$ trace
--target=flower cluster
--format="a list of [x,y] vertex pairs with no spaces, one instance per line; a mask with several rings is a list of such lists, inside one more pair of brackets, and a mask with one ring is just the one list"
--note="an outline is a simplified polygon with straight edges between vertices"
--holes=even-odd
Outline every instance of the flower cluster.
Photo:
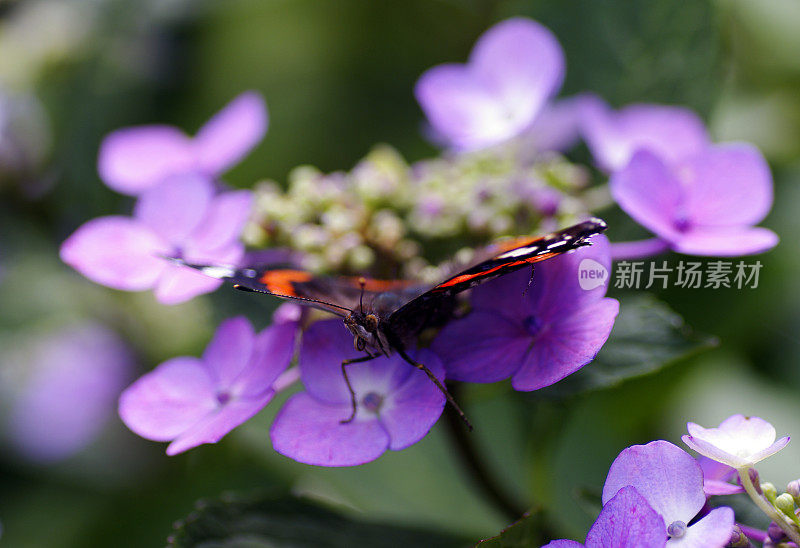
[[113,288],[134,291],[153,289],[158,300],[165,304],[175,304],[216,289],[220,282],[163,261],[165,257],[179,257],[196,262],[235,264],[242,258],[245,249],[238,239],[250,212],[252,198],[249,191],[218,191],[216,177],[229,168],[260,140],[266,130],[266,108],[260,97],[252,93],[244,93],[216,115],[191,139],[176,128],[168,126],[146,126],[120,130],[109,135],[101,146],[99,169],[101,176],[110,188],[138,196],[132,217],[115,215],[93,219],[82,226],[64,242],[61,248],[61,259],[93,281]]
[[290,175],[286,189],[272,180],[260,183],[255,188],[254,218],[244,231],[245,242],[255,246],[285,247],[302,252],[300,263],[307,269],[318,272],[371,271],[377,275],[437,279],[441,274],[434,266],[445,257],[441,251],[453,253],[461,249],[452,244],[457,241],[480,245],[511,233],[532,233],[556,228],[588,213],[578,195],[587,182],[584,172],[558,155],[553,155],[534,163],[519,163],[508,151],[499,149],[427,160],[408,165],[397,152],[387,146],[379,146],[372,151],[349,172],[324,174],[309,166],[296,168]]
[[[362,356],[339,319],[312,320],[295,305],[287,303],[277,310],[272,325],[257,336],[245,318],[224,321],[202,358],[180,357],[167,361],[126,389],[120,401],[120,414],[126,424],[139,435],[158,441],[172,441],[167,452],[172,455],[203,443],[213,443],[267,405],[275,393],[300,380],[305,390],[290,397],[278,414],[269,432],[276,451],[303,463],[330,466],[347,466],[372,461],[388,449],[400,450],[421,440],[441,416],[446,398],[425,374],[395,355],[349,366],[348,377],[357,402],[354,420],[347,420],[353,411],[352,400],[342,372],[341,361]],[[529,391],[548,386],[588,364],[608,338],[620,303],[605,296],[605,285],[586,291],[579,287],[578,267],[583,259],[609,265],[608,242],[602,237],[595,238],[597,244],[545,262],[535,272],[532,288],[520,299],[528,284],[529,271],[488,282],[471,298],[475,312],[445,328],[430,349],[415,349],[411,357],[425,364],[441,382],[446,378],[477,382],[492,382],[511,377],[515,389]],[[479,348],[463,344],[465,340],[483,341]],[[297,368],[286,370],[296,352]],[[517,303],[512,309],[507,306],[512,299]]]
[[[763,483],[753,486],[753,478],[759,478],[752,465],[782,449],[789,441],[788,436],[775,441],[776,433],[772,425],[760,418],[734,415],[721,423],[719,427],[707,429],[693,423],[688,424],[689,435],[683,437],[684,443],[702,455],[698,460],[671,443],[661,440],[624,449],[611,465],[602,493],[603,508],[587,535],[585,543],[586,548],[610,546],[639,546],[646,547],[683,546],[699,547],[750,546],[748,538],[771,545],[795,546],[800,536],[798,482],[791,482],[786,493],[779,495],[771,484]],[[726,506],[713,507],[710,497],[746,492],[752,499],[774,521],[768,531],[761,531],[735,522],[734,510]],[[546,545],[552,548],[581,547],[580,543],[570,540],[555,540]],[[737,475],[740,486],[727,482],[733,475]]]
[[[341,466],[370,462],[388,449],[400,450],[422,439],[442,414],[446,398],[431,379],[484,383],[508,379],[515,390],[532,391],[551,385],[590,363],[611,335],[620,302],[606,296],[607,276],[601,284],[583,287],[578,278],[585,263],[607,274],[613,256],[674,249],[683,253],[732,255],[762,251],[776,244],[775,234],[755,226],[771,207],[771,177],[758,151],[746,145],[712,145],[699,118],[682,108],[639,104],[613,113],[599,98],[587,94],[556,100],[566,70],[564,52],[551,32],[532,20],[517,17],[497,24],[478,40],[467,63],[436,66],[422,75],[414,89],[434,140],[447,148],[443,156],[409,165],[389,147],[377,148],[348,173],[324,174],[308,166],[293,170],[286,187],[267,180],[250,192],[222,190],[218,178],[264,136],[267,122],[265,103],[252,92],[235,99],[191,138],[174,127],[157,126],[123,129],[108,135],[101,148],[98,171],[107,186],[137,199],[132,216],[109,216],[87,222],[63,243],[61,258],[93,281],[124,290],[153,289],[160,302],[173,305],[214,289],[220,283],[163,258],[228,267],[241,262],[245,246],[290,249],[293,261],[314,272],[359,272],[382,278],[404,276],[423,281],[441,280],[443,258],[456,254],[455,262],[469,261],[466,251],[500,237],[548,231],[589,214],[604,193],[588,189],[588,171],[559,155],[583,137],[600,168],[609,172],[611,193],[624,211],[659,237],[647,243],[610,244],[603,235],[592,238],[593,245],[537,264],[535,273],[525,270],[488,282],[466,295],[458,316],[408,353],[429,368],[430,378],[395,355],[350,365],[345,380],[343,361],[363,357],[339,322],[290,307],[280,309],[271,326],[258,334],[243,317],[224,321],[202,358],[180,357],[161,364],[124,392],[119,412],[130,429],[151,440],[170,441],[169,455],[218,440],[269,403],[277,392],[299,383],[303,389],[289,397],[269,430],[274,449],[296,460],[316,465]],[[669,474],[679,467],[696,480],[681,493],[693,501],[677,509],[653,499],[645,479],[630,476],[640,455],[634,450],[609,485],[606,514],[639,505],[650,534],[675,537],[701,509],[695,504],[704,487],[699,465],[660,445],[647,451],[671,451]],[[723,511],[689,529],[713,522],[717,532]],[[720,470],[713,480],[724,483],[728,472]]]

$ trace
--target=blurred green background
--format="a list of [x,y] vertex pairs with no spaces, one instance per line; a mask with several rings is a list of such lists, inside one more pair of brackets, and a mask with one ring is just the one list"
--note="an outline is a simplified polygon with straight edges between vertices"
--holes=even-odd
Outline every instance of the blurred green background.
[[[495,22],[513,15],[530,15],[553,30],[566,51],[568,71],[562,95],[594,90],[616,107],[636,101],[689,105],[707,121],[716,140],[748,140],[760,147],[774,169],[776,202],[765,224],[783,238],[778,248],[758,258],[764,264],[758,289],[708,291],[671,288],[660,295],[699,332],[719,336],[720,347],[678,362],[656,374],[562,402],[512,394],[506,385],[470,387],[464,402],[478,427],[473,436],[503,484],[523,501],[544,503],[559,535],[581,539],[594,517],[578,493],[599,491],[611,460],[625,446],[661,438],[677,442],[688,420],[712,426],[733,413],[756,414],[774,423],[780,435],[800,435],[800,258],[795,237],[800,227],[800,4],[794,0],[691,0],[409,1],[211,0],[45,0],[0,2],[0,89],[11,97],[36,97],[40,103],[15,102],[4,114],[16,113],[16,145],[27,161],[15,164],[0,156],[0,300],[0,399],[13,396],[13,360],[55,329],[83,320],[96,320],[116,329],[135,351],[140,373],[177,354],[200,354],[220,319],[243,311],[260,327],[267,325],[274,303],[228,290],[171,308],[158,305],[151,294],[125,294],[92,284],[58,261],[57,247],[78,225],[95,216],[128,211],[133,202],[103,186],[96,173],[96,152],[103,136],[117,127],[154,122],[175,124],[191,132],[230,99],[245,89],[258,89],[268,100],[271,122],[267,138],[224,180],[244,188],[265,177],[282,181],[293,166],[312,163],[324,170],[348,169],[375,144],[386,141],[412,161],[438,153],[422,136],[422,116],[412,96],[413,83],[425,69],[442,62],[465,60],[476,37]],[[237,489],[265,488],[313,495],[365,519],[413,525],[478,539],[495,534],[508,523],[476,490],[453,454],[441,423],[418,445],[354,469],[320,469],[298,464],[272,452],[266,430],[277,405],[273,405],[220,443],[167,459],[162,445],[134,437],[114,415],[101,437],[81,453],[59,464],[36,465],[4,445],[0,454],[0,544],[17,547],[162,546],[174,521],[191,512],[194,500]],[[762,475],[780,487],[800,475],[800,446],[791,447],[763,464]],[[610,213],[612,240],[628,237],[634,226],[620,213]],[[580,146],[570,157],[588,164],[590,155]]]

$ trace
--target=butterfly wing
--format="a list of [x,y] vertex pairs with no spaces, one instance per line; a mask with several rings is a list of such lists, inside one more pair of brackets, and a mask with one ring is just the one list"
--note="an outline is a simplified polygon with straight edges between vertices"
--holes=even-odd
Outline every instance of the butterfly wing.
[[355,277],[321,277],[300,269],[280,267],[273,265],[249,266],[238,268],[229,266],[190,264],[178,259],[169,259],[177,264],[193,268],[211,277],[223,280],[232,284],[237,289],[268,294],[295,301],[299,304],[316,308],[341,316],[346,316],[348,312],[359,307],[363,300],[364,306],[391,306],[392,303],[380,304],[387,301],[387,296],[394,295],[400,296],[414,284],[400,280],[379,280]]
[[590,244],[588,239],[604,231],[607,227],[606,223],[599,219],[594,218],[559,231],[540,237],[523,237],[501,242],[490,246],[478,254],[477,263],[461,271],[411,300],[391,314],[388,319],[388,325],[398,339],[404,341],[419,333],[424,328],[452,309],[454,295],[488,281],[563,253],[571,251]]

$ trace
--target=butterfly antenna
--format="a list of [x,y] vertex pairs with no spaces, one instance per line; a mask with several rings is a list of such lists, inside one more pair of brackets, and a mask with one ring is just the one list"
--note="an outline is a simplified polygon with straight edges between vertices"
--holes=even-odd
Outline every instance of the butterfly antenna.
[[365,290],[366,283],[366,279],[363,277],[358,278],[358,282],[361,288],[361,292],[359,302],[360,311],[363,315],[363,298]]

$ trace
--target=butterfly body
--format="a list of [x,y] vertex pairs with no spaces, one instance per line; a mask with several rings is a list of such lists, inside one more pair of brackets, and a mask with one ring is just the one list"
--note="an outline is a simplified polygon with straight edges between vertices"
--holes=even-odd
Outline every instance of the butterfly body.
[[[441,326],[449,320],[455,307],[457,294],[488,281],[555,256],[590,244],[589,238],[604,231],[608,227],[604,221],[594,218],[538,238],[522,237],[492,245],[478,253],[474,264],[432,287],[403,280],[379,280],[355,277],[321,277],[302,270],[270,266],[232,267],[187,264],[177,258],[172,261],[197,269],[210,276],[228,281],[238,289],[269,294],[321,309],[341,317],[345,326],[353,334],[355,349],[365,352],[365,357],[342,362],[343,373],[349,388],[345,366],[396,352],[412,365],[424,371],[443,392],[451,404],[463,415],[441,382],[423,365],[412,360],[405,351],[427,327]],[[353,399],[353,416],[355,416],[355,396],[351,388]]]

